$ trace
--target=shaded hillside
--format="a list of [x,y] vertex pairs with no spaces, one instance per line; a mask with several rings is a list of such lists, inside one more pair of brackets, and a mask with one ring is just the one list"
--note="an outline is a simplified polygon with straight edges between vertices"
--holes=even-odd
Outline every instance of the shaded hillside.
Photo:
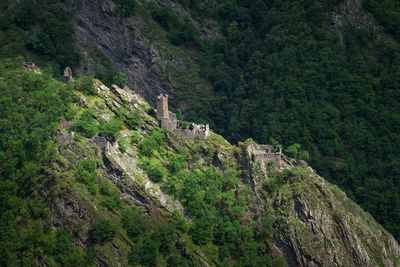
[[342,266],[399,266],[400,248],[395,239],[337,188],[318,176],[303,162],[284,157],[282,170],[277,170],[273,165],[253,163],[249,151],[250,139],[236,147],[213,132],[208,139],[184,140],[170,131],[160,129],[155,119],[150,114],[154,111],[144,100],[128,88],[108,88],[98,81],[85,77],[65,85],[53,80],[32,67],[27,70],[20,65],[21,59],[1,60],[0,67],[2,94],[1,147],[1,219],[0,260],[2,265],[69,266],[73,265],[96,266],[134,265],[201,266],[229,265],[250,266],[322,265],[331,263]]

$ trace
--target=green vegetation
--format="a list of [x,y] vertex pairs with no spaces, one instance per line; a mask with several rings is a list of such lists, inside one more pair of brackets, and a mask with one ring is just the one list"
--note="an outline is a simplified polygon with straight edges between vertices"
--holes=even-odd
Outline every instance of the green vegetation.
[[113,77],[113,80],[114,84],[115,84],[120,87],[124,87],[125,86],[127,81],[128,81],[128,78],[126,74],[119,72]]
[[123,124],[120,120],[116,119],[112,119],[111,121],[104,123],[100,125],[101,134],[105,136],[109,141],[113,141],[116,140],[119,135],[119,133],[123,126]]
[[[55,6],[52,1],[36,1],[24,0],[9,8],[4,3],[0,4],[0,56],[20,54],[41,64],[54,66],[40,75],[21,68],[22,58],[0,59],[0,217],[0,265],[34,265],[91,266],[97,252],[105,253],[111,247],[119,247],[128,254],[130,265],[193,266],[204,259],[217,265],[258,266],[272,266],[283,265],[278,256],[271,255],[272,250],[267,241],[284,220],[265,207],[252,218],[254,205],[250,187],[242,182],[249,167],[239,165],[241,154],[219,136],[214,135],[207,140],[183,141],[160,129],[141,109],[126,101],[124,107],[110,107],[111,99],[102,99],[91,76],[79,79],[77,83],[61,84],[48,75],[58,76],[65,66],[75,66],[79,59],[73,40],[68,14]],[[373,29],[353,25],[331,28],[330,21],[331,13],[341,1],[332,3],[312,1],[223,1],[180,1],[197,18],[216,19],[220,24],[221,35],[201,40],[195,25],[189,17],[180,18],[169,9],[151,5],[151,16],[165,29],[169,42],[199,55],[200,73],[213,86],[213,92],[206,100],[189,98],[194,109],[188,115],[193,119],[211,121],[213,127],[235,142],[251,136],[262,142],[288,146],[285,152],[292,156],[311,161],[318,171],[341,186],[398,238],[400,229],[399,168],[398,130],[399,114],[398,91],[400,63],[400,50],[397,41],[377,37]],[[128,178],[104,151],[97,150],[90,137],[103,136],[110,142],[119,142],[119,151],[114,151],[122,162],[134,151],[138,156],[138,165],[150,178],[151,189],[141,187],[146,176],[139,172]],[[70,194],[88,213],[81,225],[55,226],[49,204]],[[371,1],[363,2],[387,31],[398,39],[398,5],[392,1]],[[278,194],[281,187],[298,183],[304,178],[299,169],[279,173],[269,164],[267,180],[262,183],[263,195],[269,197]],[[153,206],[157,201],[147,191],[159,189],[177,199],[185,207],[185,218],[178,212],[173,214]],[[71,130],[77,133],[75,140],[66,145],[53,143],[62,117],[71,122]],[[110,64],[96,70],[96,77],[104,77],[122,87],[128,82],[125,74],[115,72]],[[123,19],[134,16],[135,1],[115,0],[118,14]],[[90,238],[87,251],[72,245],[82,233]],[[214,162],[220,153],[225,158],[218,168]],[[147,204],[141,206],[126,196],[139,193],[132,198]],[[111,114],[111,120],[107,122],[100,116]],[[336,37],[339,30],[343,33],[343,41]],[[298,221],[292,222],[298,229],[303,225]],[[120,137],[121,129],[125,136],[131,136],[129,140]]]
[[[399,92],[400,47],[399,43],[400,15],[400,6],[397,1],[389,0],[382,1],[364,0],[363,5],[385,29],[387,34],[380,33],[367,23],[356,25],[356,20],[349,20],[347,25],[333,25],[331,12],[340,13],[337,7],[346,1],[247,1],[225,0],[207,2],[208,8],[198,2],[180,1],[200,21],[215,20],[219,21],[221,35],[202,39],[197,50],[197,58],[201,67],[200,74],[211,83],[213,90],[193,95],[191,86],[179,93],[181,100],[190,103],[189,121],[209,121],[210,127],[232,142],[253,138],[260,143],[268,143],[271,137],[286,147],[296,143],[301,145],[303,151],[308,151],[310,164],[324,177],[337,184],[399,239],[400,234],[400,185],[397,181],[400,174],[398,163],[400,159],[400,140],[397,135],[400,115]],[[151,14],[167,31],[175,19],[166,11]],[[308,154],[300,151],[294,154],[306,159]]]
[[179,45],[194,46],[197,44],[199,38],[199,34],[196,28],[193,23],[188,17],[182,18],[173,13],[168,7],[161,8],[154,5],[151,8],[151,14],[154,20],[158,22],[167,32],[167,37],[170,42],[175,45]]
[[45,66],[50,65],[54,67],[54,73],[56,76],[61,75],[63,70],[69,65],[72,69],[78,65],[80,57],[79,53],[74,44],[74,39],[72,26],[70,23],[70,14],[58,6],[56,1],[48,1],[42,0],[38,1],[30,0],[24,0],[12,5],[8,3],[10,1],[3,1],[0,7],[0,57],[6,57],[23,56],[41,66]]
[[135,14],[135,8],[136,4],[135,0],[114,0],[114,1],[116,4],[117,14],[118,12],[119,17],[123,19],[134,16]]
[[[193,219],[187,234],[189,234],[194,244],[203,247],[211,257],[222,265],[227,264],[235,259],[237,266],[244,266],[273,266],[268,253],[257,241],[260,237],[255,232],[256,224],[252,225],[244,215],[249,208],[247,204],[249,191],[248,187],[238,188],[240,181],[237,170],[239,166],[233,164],[221,172],[213,166],[205,167],[213,161],[215,151],[201,146],[195,142],[186,142],[184,146],[174,144],[174,151],[167,144],[165,134],[160,131],[154,131],[151,135],[144,137],[143,141],[139,144],[140,160],[150,179],[160,185],[163,191],[179,199]],[[154,234],[145,238],[143,242],[131,256],[131,261],[147,265],[155,264],[154,258],[162,251],[160,245],[165,243],[152,238]],[[212,247],[217,247],[219,252],[212,256]],[[172,239],[171,228],[166,236],[167,240]],[[200,163],[205,158],[211,162]],[[169,251],[171,256],[171,248],[164,248]],[[143,254],[147,255],[144,259]]]
[[[39,258],[53,258],[54,264],[69,265],[81,265],[86,266],[90,264],[90,257],[81,249],[72,246],[66,232],[60,229],[56,235],[48,223],[50,219],[46,207],[46,203],[43,194],[47,193],[43,185],[49,180],[54,179],[54,174],[48,167],[56,155],[54,141],[59,121],[68,109],[72,101],[72,95],[70,90],[67,86],[55,81],[49,77],[22,70],[22,58],[14,58],[10,59],[0,59],[0,85],[2,93],[0,99],[1,118],[0,123],[0,189],[1,193],[0,202],[0,265],[4,266],[31,265],[40,265]],[[82,168],[91,168],[86,162]],[[81,173],[81,178],[86,177],[87,173]]]
[[379,1],[371,0],[363,0],[362,3],[363,7],[372,14],[373,14],[375,18],[381,25],[385,27],[386,31],[391,34],[400,42],[400,27],[399,29],[400,21],[400,4],[398,1],[388,0]]
[[91,95],[95,95],[97,92],[97,90],[94,85],[94,80],[92,76],[82,76],[84,77],[80,78],[77,89],[81,91],[86,94]]
[[91,239],[94,243],[103,243],[106,241],[111,240],[114,236],[116,232],[116,226],[109,220],[105,219],[101,219],[98,223],[92,225],[91,229],[89,231],[89,235]]
[[94,111],[89,109],[85,109],[87,110],[84,110],[79,119],[71,126],[73,130],[80,133],[84,136],[88,138],[95,136],[98,132],[98,128],[97,123],[94,117]]

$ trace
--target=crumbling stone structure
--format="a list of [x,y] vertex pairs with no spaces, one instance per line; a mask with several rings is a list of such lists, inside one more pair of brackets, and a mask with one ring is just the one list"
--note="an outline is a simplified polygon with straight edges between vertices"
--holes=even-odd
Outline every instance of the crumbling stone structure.
[[168,110],[168,95],[159,95],[157,98],[157,120],[160,124],[161,128],[168,129],[172,130],[176,134],[180,136],[185,139],[194,139],[198,137],[202,139],[206,139],[210,134],[209,127],[208,123],[207,125],[200,124],[200,125],[193,123],[189,124],[189,126],[185,127],[181,127],[177,118],[176,114]]
[[174,130],[175,133],[185,139],[189,139],[192,140],[198,137],[202,139],[206,139],[209,135],[209,125],[204,125],[202,124],[198,125],[194,123],[190,123],[190,125],[186,127],[182,127]]
[[72,78],[72,72],[70,68],[68,67],[66,67],[64,71],[64,76],[63,74],[64,79],[64,83],[68,83]]
[[282,164],[282,150],[281,146],[276,147],[269,145],[264,145],[253,144],[249,145],[248,150],[251,155],[253,161],[257,163],[264,162],[266,163],[273,162],[275,167],[279,169],[281,168]]

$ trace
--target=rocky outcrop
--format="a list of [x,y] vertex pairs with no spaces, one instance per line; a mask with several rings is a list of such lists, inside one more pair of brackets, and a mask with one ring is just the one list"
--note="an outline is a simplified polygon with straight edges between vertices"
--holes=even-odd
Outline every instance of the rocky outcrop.
[[87,42],[91,42],[96,47],[100,49],[118,71],[125,73],[129,77],[128,86],[141,95],[146,95],[153,99],[161,92],[166,93],[173,94],[173,88],[167,86],[162,82],[161,78],[163,70],[159,53],[150,41],[142,37],[139,29],[145,26],[142,21],[131,20],[131,26],[124,25],[117,16],[115,9],[115,5],[112,0],[82,0],[77,5],[75,1],[66,1],[65,6],[72,14],[72,20],[78,45],[82,54],[85,58],[86,64],[90,64],[91,59],[89,58],[86,49]]
[[[284,171],[283,178],[286,182],[280,185],[276,193],[269,195],[265,205],[272,210],[276,219],[276,236],[273,241],[273,247],[284,257],[290,266],[400,266],[400,246],[388,232],[375,222],[373,218],[350,199],[338,187],[328,183],[310,168],[304,165]],[[257,198],[259,203],[262,198]]]
[[[213,134],[209,138],[200,140],[185,140],[168,130],[165,134],[168,141],[158,144],[171,151],[183,148],[191,153],[197,153],[199,158],[194,164],[201,168],[213,168],[217,171],[231,170],[233,175],[243,178],[233,186],[247,190],[245,200],[249,208],[245,212],[244,220],[251,226],[256,225],[254,232],[260,245],[260,253],[271,254],[283,259],[290,266],[399,266],[400,247],[396,240],[336,186],[332,185],[316,174],[305,162],[291,159],[282,154],[280,168],[262,161],[255,162],[253,157],[254,151],[248,147],[260,147],[250,139],[238,146],[231,145],[221,137]],[[75,138],[60,138],[70,134],[70,123],[62,119],[57,140],[59,154],[56,169],[65,180],[61,182],[52,189],[48,204],[55,231],[64,227],[70,234],[73,244],[84,249],[94,245],[89,240],[88,231],[92,225],[105,216],[114,219],[122,208],[108,209],[106,201],[112,201],[111,197],[101,199],[98,193],[88,192],[87,185],[76,180],[75,170],[82,159],[90,159],[96,163],[96,174],[99,184],[107,183],[115,189],[120,200],[128,207],[134,207],[139,210],[141,215],[163,222],[169,216],[180,214],[184,220],[190,224],[193,218],[173,196],[162,191],[162,183],[156,183],[150,179],[137,152],[141,148],[133,141],[121,152],[120,140],[110,141],[102,135],[87,139],[76,134]],[[126,110],[136,109],[142,113],[141,124],[135,130],[121,129],[119,139],[129,139],[136,134],[138,140],[157,131],[161,133],[155,118],[151,117],[144,111],[150,107],[143,99],[126,88],[108,88],[96,81],[99,93],[95,96],[81,96],[84,100],[81,104],[96,111],[98,122],[106,115],[110,118],[114,117],[117,109],[123,105]],[[96,266],[126,266],[131,243],[122,230],[118,235],[98,248],[95,262]],[[176,242],[183,255],[189,255],[197,263],[203,266],[210,266],[218,263],[206,258],[204,249],[189,243],[187,237],[183,236]],[[268,215],[271,222],[267,225],[264,220]]]
[[361,0],[345,0],[339,7],[338,12],[332,15],[332,23],[334,26],[338,26],[352,24],[359,28],[370,28],[374,29],[377,28],[373,16],[369,13],[363,11],[361,5]]

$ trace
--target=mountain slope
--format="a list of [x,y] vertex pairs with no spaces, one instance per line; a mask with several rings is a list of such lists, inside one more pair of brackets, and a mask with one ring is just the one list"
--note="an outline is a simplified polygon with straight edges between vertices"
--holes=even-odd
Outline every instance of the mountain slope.
[[[341,188],[397,237],[399,232],[400,206],[397,163],[399,159],[398,121],[398,92],[399,46],[396,33],[399,5],[393,1],[366,1],[254,1],[211,1],[205,6],[197,2],[172,1],[151,3],[136,1],[134,15],[125,17],[118,14],[118,1],[83,1],[77,6],[71,1],[62,4],[71,12],[78,45],[83,55],[80,73],[85,73],[84,68],[104,80],[113,80],[102,73],[104,65],[111,65],[130,76],[128,83],[137,93],[154,101],[157,93],[169,93],[173,107],[181,107],[191,120],[210,123],[213,129],[232,142],[253,138],[259,142],[267,143],[272,138],[287,147],[298,142],[310,155],[310,163],[318,172]],[[175,29],[182,29],[183,25],[192,25],[196,33],[184,39],[178,32],[178,43]]]
[[[47,130],[51,157],[44,161],[21,162],[23,173],[8,177],[19,190],[11,192],[2,179],[2,221],[14,219],[16,224],[3,225],[1,242],[2,264],[10,266],[28,263],[50,266],[67,265],[132,265],[211,266],[228,264],[242,266],[329,265],[344,266],[399,266],[399,246],[392,236],[388,233],[335,186],[331,185],[319,176],[303,162],[284,157],[283,170],[277,170],[273,165],[253,163],[249,150],[250,140],[235,146],[214,133],[207,139],[184,140],[170,131],[160,129],[155,119],[149,115],[154,111],[144,100],[128,88],[108,88],[98,81],[93,84],[85,78],[63,85],[43,75],[21,69],[16,60],[7,62],[8,71],[2,74],[9,87],[20,90],[20,95],[36,94],[43,97],[47,93],[70,95],[65,99],[66,112],[57,115],[56,132]],[[34,98],[12,97],[7,101],[29,108]],[[2,113],[9,119],[28,116],[23,110]],[[12,215],[4,212],[12,199],[16,205]],[[22,143],[23,151],[29,151],[31,143]],[[16,154],[8,154],[8,161],[21,157]],[[11,147],[4,147],[3,151],[12,152]],[[42,87],[47,79],[50,85]],[[2,174],[7,171],[2,164]],[[50,107],[59,103],[49,102]],[[13,242],[16,246],[4,246]],[[36,108],[45,108],[43,103]]]
[[26,60],[35,62],[57,77],[67,65],[77,74],[91,74],[108,85],[112,84],[117,71],[125,72],[129,77],[128,84],[141,95],[153,102],[158,92],[169,93],[172,107],[179,108],[192,121],[209,123],[214,130],[233,143],[253,137],[257,142],[266,143],[276,140],[287,148],[298,143],[310,156],[310,165],[326,178],[340,187],[397,238],[400,234],[400,192],[398,163],[400,159],[398,86],[400,49],[398,35],[400,7],[396,1],[352,0],[340,1],[249,1],[245,0],[203,1],[146,1],[124,0],[81,1],[7,0],[0,3],[0,56],[5,57],[24,56]]
[[[221,255],[226,242],[250,242],[252,235],[259,255],[272,254],[276,258],[283,255],[286,262],[291,265],[299,264],[303,266],[316,265],[359,266],[373,266],[383,264],[387,266],[396,266],[400,257],[400,248],[395,239],[373,220],[371,216],[366,214],[337,187],[331,185],[317,175],[303,163],[288,161],[291,165],[285,165],[285,170],[279,171],[252,163],[249,157],[243,151],[252,141],[241,144],[241,148],[233,146],[214,134],[207,140],[185,141],[167,131],[164,138],[164,131],[159,129],[154,120],[143,112],[141,122],[137,127],[137,132],[121,130],[119,141],[109,142],[105,138],[84,139],[80,146],[87,151],[92,141],[97,154],[97,161],[102,165],[99,171],[116,186],[121,199],[129,205],[144,207],[153,219],[163,215],[176,211],[182,216],[185,214],[191,228],[188,233],[205,255],[198,257],[189,254],[190,260],[209,264],[222,263],[225,259]],[[124,108],[132,110],[148,110],[146,103],[128,90],[116,97],[117,91],[105,93],[108,89],[100,85],[99,97],[81,96],[82,106],[96,110],[100,118],[107,114],[111,117],[119,105],[125,102]],[[212,242],[203,243],[203,233],[199,238],[194,230],[197,220],[201,221],[204,216],[211,220]],[[248,241],[243,233],[238,236],[239,240],[230,239],[234,231],[228,227],[224,230],[223,223],[238,222],[246,229],[251,230]],[[183,163],[167,162],[179,156],[179,151],[188,150],[192,156],[184,161],[184,166],[175,177],[176,169]],[[233,259],[244,253],[241,257],[248,258],[253,253],[251,248],[240,248],[236,248],[231,251]],[[144,144],[150,136],[158,136],[159,147],[149,152]],[[126,145],[122,140],[130,137],[135,133],[139,133],[145,138],[134,145]],[[154,175],[150,169],[168,169],[159,182],[155,183]],[[230,183],[219,188],[209,181],[215,174],[224,183]],[[198,209],[202,210],[201,203],[217,210],[216,216],[208,210],[203,215]],[[207,246],[215,246],[220,248],[217,259]],[[206,173],[205,181],[197,177],[192,177],[194,172]],[[121,253],[125,249],[113,243],[114,254]],[[96,157],[86,152],[77,158],[87,158]],[[232,217],[227,221],[217,219],[224,214]],[[210,194],[217,194],[215,202],[208,203],[213,198]],[[247,258],[249,264],[256,264],[257,261]],[[102,99],[108,108],[102,109]],[[184,203],[182,207],[174,197]],[[254,181],[247,184],[240,181]],[[102,149],[102,157],[98,158]],[[273,227],[268,232],[267,227]]]

